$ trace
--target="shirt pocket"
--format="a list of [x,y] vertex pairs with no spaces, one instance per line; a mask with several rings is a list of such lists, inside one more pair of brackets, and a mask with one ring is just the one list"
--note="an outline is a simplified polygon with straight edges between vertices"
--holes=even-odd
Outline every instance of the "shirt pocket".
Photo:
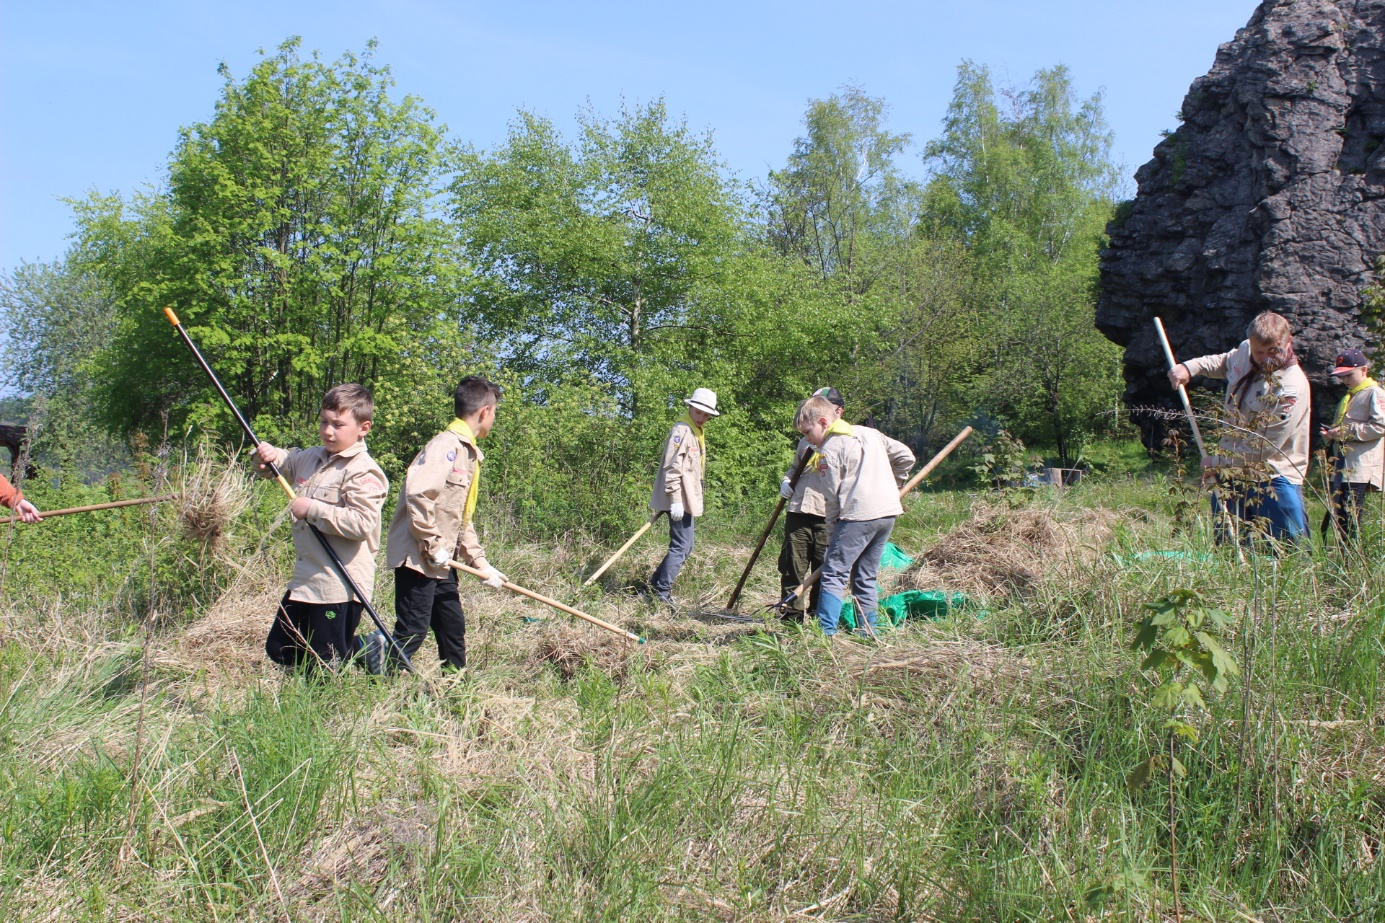
[[449,473],[445,483],[444,494],[440,501],[445,508],[461,512],[472,478],[472,473],[464,469],[454,468]]
[[330,469],[319,472],[311,481],[303,496],[334,506],[340,505],[344,478],[344,471]]

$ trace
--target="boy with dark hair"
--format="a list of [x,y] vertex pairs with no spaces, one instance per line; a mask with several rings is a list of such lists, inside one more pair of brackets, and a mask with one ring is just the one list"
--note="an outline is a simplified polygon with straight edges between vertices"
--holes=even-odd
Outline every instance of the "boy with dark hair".
[[[806,438],[801,438],[796,449],[794,462],[781,481],[780,493],[787,501],[784,537],[778,561],[778,568],[781,578],[781,596],[786,597],[811,573],[822,566],[829,536],[826,525],[826,504],[817,465],[821,458]],[[802,622],[808,612],[816,612],[820,597],[820,583],[814,583],[809,594],[796,597],[781,615],[784,619]],[[838,419],[843,412],[844,400],[837,388],[825,387],[814,392],[813,396],[826,398]],[[809,456],[796,484],[792,482],[791,473],[806,452]]]
[[465,618],[459,599],[457,576],[447,563],[455,559],[488,573],[482,582],[499,590],[507,578],[488,562],[473,525],[483,457],[477,442],[491,433],[502,389],[481,376],[467,376],[454,391],[454,420],[419,452],[408,469],[388,535],[387,563],[395,572],[396,641],[412,659],[431,626],[436,639],[444,671],[460,671],[466,667]]
[[[1321,434],[1330,444],[1333,462],[1331,507],[1328,514],[1341,539],[1359,538],[1361,520],[1367,492],[1382,489],[1382,467],[1385,463],[1385,392],[1369,375],[1369,363],[1362,350],[1348,349],[1339,355],[1331,375],[1349,389],[1340,402],[1331,425],[1323,428]],[[1323,530],[1326,539],[1327,524],[1325,520]]]
[[823,632],[830,637],[837,632],[848,590],[857,603],[857,612],[873,629],[876,624],[878,566],[896,518],[903,512],[899,492],[916,460],[910,448],[870,427],[849,425],[837,415],[833,403],[816,395],[801,404],[794,425],[821,456],[816,469],[821,480],[829,540],[824,559],[817,615]]
[[323,398],[319,416],[319,435],[323,445],[307,449],[279,449],[264,441],[254,450],[261,476],[270,477],[269,464],[276,465],[298,494],[290,505],[296,560],[294,572],[265,643],[267,656],[283,666],[338,665],[362,653],[368,666],[377,668],[381,641],[378,631],[361,640],[355,636],[363,608],[311,532],[313,525],[324,535],[363,594],[369,595],[373,587],[381,524],[381,511],[389,487],[384,473],[368,453],[365,438],[372,426],[374,403],[369,391],[357,383],[334,386]]
[[673,424],[668,435],[660,468],[656,476],[650,506],[652,512],[667,511],[670,527],[669,549],[649,581],[649,588],[661,602],[672,606],[671,587],[694,545],[694,519],[703,514],[703,484],[706,454],[704,427],[707,421],[718,415],[716,393],[707,388],[697,388],[684,402],[688,409],[687,413]]

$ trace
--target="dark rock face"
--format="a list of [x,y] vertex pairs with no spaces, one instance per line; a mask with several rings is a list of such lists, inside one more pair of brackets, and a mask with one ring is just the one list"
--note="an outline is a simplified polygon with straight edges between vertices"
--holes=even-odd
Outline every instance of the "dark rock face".
[[1179,359],[1229,350],[1239,343],[1250,320],[1262,310],[1275,310],[1291,320],[1299,359],[1314,385],[1315,412],[1321,417],[1335,406],[1335,396],[1325,392],[1334,358],[1344,348],[1366,346],[1358,310],[1376,258],[1385,250],[1385,0],[1266,0],[1234,39],[1219,48],[1213,69],[1193,83],[1181,109],[1182,126],[1155,147],[1154,158],[1137,171],[1138,194],[1109,225],[1110,246],[1101,256],[1101,290],[1095,322],[1107,337],[1125,348],[1126,401],[1133,406],[1176,406],[1151,318],[1161,316]]

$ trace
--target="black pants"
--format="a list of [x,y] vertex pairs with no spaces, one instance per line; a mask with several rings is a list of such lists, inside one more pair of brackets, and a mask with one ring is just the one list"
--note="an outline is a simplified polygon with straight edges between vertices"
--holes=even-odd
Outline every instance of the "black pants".
[[[829,538],[824,517],[810,514],[786,512],[784,540],[778,561],[778,568],[781,578],[781,599],[787,596],[814,570],[822,567]],[[805,612],[816,612],[820,591],[820,581],[814,583],[808,596],[795,599],[785,611],[784,616],[802,621]]]
[[356,655],[359,645],[356,635],[363,608],[360,602],[318,604],[291,600],[287,592],[280,603],[265,645],[267,656],[276,663],[293,667],[303,665],[309,668],[343,662]]
[[[430,627],[434,632],[443,668],[461,669],[466,667],[465,635],[465,617],[460,602],[455,571],[440,579],[430,578],[406,566],[395,568],[395,608],[397,621],[394,633],[397,642],[411,659],[420,647]],[[397,670],[400,666],[397,653],[390,649],[390,662]]]
[[1368,483],[1349,483],[1334,479],[1332,483],[1331,507],[1322,524],[1322,533],[1325,541],[1328,536],[1329,522],[1335,527],[1338,537],[1344,541],[1354,541],[1358,539],[1367,494],[1373,487]]

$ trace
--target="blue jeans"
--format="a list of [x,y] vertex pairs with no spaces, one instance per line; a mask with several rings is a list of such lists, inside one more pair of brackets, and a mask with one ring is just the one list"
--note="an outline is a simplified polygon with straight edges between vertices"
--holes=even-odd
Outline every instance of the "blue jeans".
[[1228,540],[1220,515],[1223,507],[1244,524],[1251,525],[1258,519],[1265,519],[1269,537],[1296,545],[1307,536],[1306,512],[1302,485],[1293,483],[1283,476],[1277,476],[1266,482],[1250,483],[1240,482],[1220,487],[1224,494],[1229,486],[1231,495],[1224,501],[1219,501],[1219,494],[1214,494],[1212,501],[1214,519],[1217,523],[1217,538],[1219,543]]
[[877,577],[880,560],[891,533],[895,517],[866,521],[839,521],[833,531],[825,554],[821,582],[821,593],[817,612],[820,626],[825,634],[831,635],[837,631],[848,587],[857,604],[858,620],[862,615],[872,628],[876,625],[877,597]]
[[651,578],[650,587],[660,599],[665,599],[669,597],[673,583],[694,546],[694,517],[686,512],[680,522],[669,516],[670,532],[669,550]]

